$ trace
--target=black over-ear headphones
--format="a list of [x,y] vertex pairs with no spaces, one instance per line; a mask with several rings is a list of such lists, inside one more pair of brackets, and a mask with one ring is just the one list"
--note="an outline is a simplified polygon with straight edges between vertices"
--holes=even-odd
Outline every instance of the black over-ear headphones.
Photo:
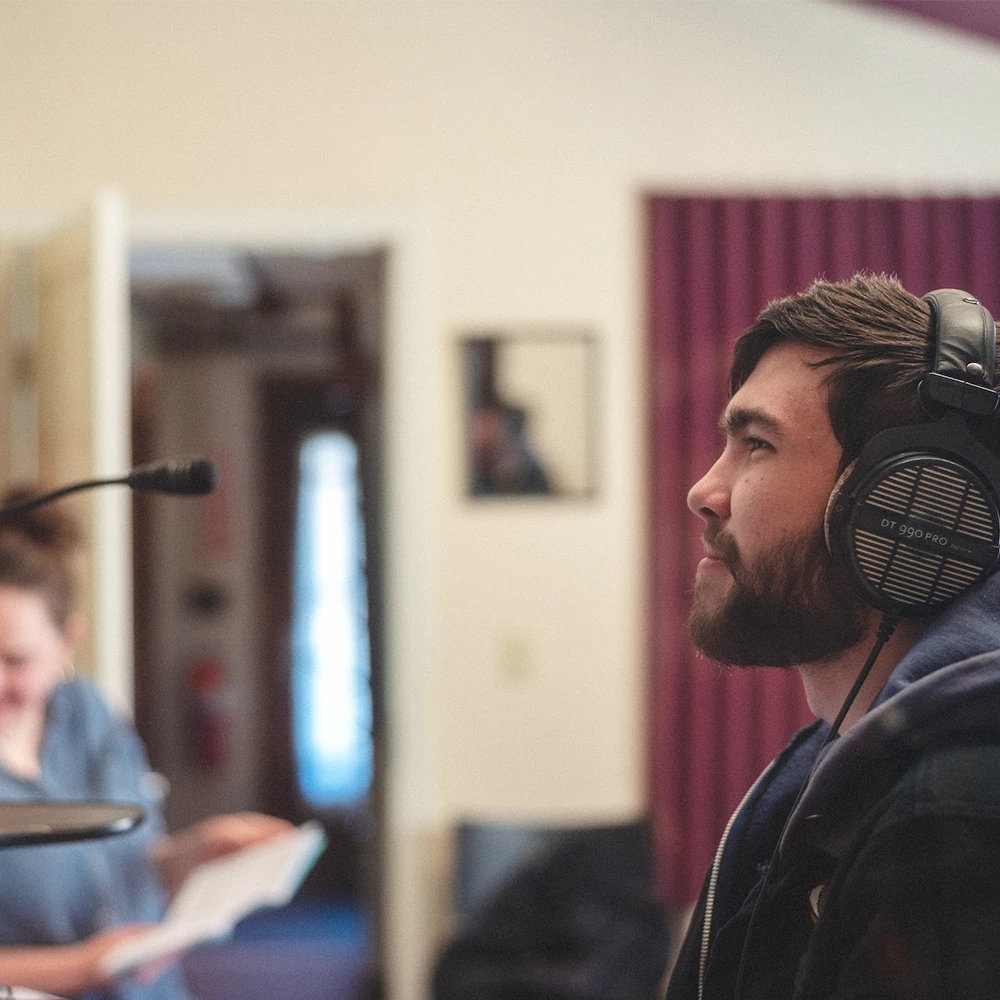
[[954,289],[941,289],[924,296],[931,308],[936,362],[919,387],[920,399],[944,414],[930,423],[892,428],[874,436],[840,478],[827,504],[825,526],[828,549],[861,599],[877,609],[900,617],[920,617],[936,612],[1000,567],[1000,461],[972,435],[967,419],[987,417],[996,412],[1000,395],[994,388],[996,329],[990,313],[970,294]]

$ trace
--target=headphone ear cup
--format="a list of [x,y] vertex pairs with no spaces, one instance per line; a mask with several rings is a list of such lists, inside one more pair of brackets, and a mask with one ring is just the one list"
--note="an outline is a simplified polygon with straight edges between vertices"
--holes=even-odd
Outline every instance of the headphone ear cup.
[[[1000,507],[995,462],[967,432],[963,436],[938,424],[894,429],[875,436],[838,481],[827,505],[824,524],[828,548],[836,566],[843,571],[855,592],[873,608],[905,617],[920,617],[935,613],[996,570],[1000,561]],[[947,450],[936,446],[941,433],[952,435]]]
[[908,618],[933,614],[1000,567],[1000,460],[972,434],[969,421],[996,420],[1000,393],[995,389],[996,329],[991,315],[974,297],[959,289],[939,289],[924,297],[930,308],[934,365],[916,388],[920,404],[933,418],[931,422],[891,428],[873,436],[835,484],[824,514],[824,533],[833,560],[862,599],[877,610]]

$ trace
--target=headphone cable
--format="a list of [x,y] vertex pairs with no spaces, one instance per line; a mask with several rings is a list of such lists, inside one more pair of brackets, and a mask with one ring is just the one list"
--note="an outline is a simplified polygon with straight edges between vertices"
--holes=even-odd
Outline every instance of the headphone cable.
[[884,612],[879,626],[875,643],[864,666],[863,666],[838,713],[823,744],[820,748],[819,753],[836,738],[846,716],[875,663],[877,658],[884,646],[891,637],[900,620],[900,616],[889,612]]
[[763,877],[763,881],[748,924],[740,959],[733,999],[738,1000],[741,996],[750,939],[770,877],[777,863],[780,846],[797,807],[802,798],[825,748],[836,738],[846,716],[875,663],[878,656],[892,635],[900,620],[901,616],[885,611],[878,629],[876,639],[868,658],[858,674],[813,762],[805,779],[800,787],[777,840],[772,856]]

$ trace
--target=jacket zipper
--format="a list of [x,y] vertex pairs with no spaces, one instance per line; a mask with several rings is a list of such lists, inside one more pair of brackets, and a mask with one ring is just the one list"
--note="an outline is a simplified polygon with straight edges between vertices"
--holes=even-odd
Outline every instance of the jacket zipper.
[[761,781],[771,768],[769,764],[746,792],[728,821],[724,830],[714,858],[706,894],[706,901],[701,940],[699,960],[698,991],[698,1000],[703,1000],[704,983],[707,964],[717,882],[725,847],[732,828],[737,818]]

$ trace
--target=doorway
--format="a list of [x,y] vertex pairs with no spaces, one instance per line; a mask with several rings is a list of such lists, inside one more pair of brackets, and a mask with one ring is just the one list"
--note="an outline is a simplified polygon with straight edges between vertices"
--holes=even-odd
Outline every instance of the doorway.
[[[135,464],[175,455],[204,454],[220,465],[220,489],[200,504],[178,505],[136,495],[134,515],[136,658],[135,719],[154,766],[170,784],[164,812],[172,829],[214,813],[254,808],[298,821],[320,819],[331,844],[301,890],[299,900],[354,915],[335,924],[361,930],[364,962],[377,965],[382,776],[382,431],[378,373],[381,367],[385,257],[379,250],[360,254],[256,252],[241,247],[135,248],[130,257],[133,334],[133,457]],[[314,674],[316,659],[296,636],[304,599],[318,588],[301,574],[304,538],[349,508],[307,499],[311,472],[302,447],[316,438],[348,443],[355,462],[339,483],[354,490],[354,577],[348,616],[358,627],[355,645],[365,656],[324,655],[340,675],[304,689],[302,676]],[[331,767],[328,735],[344,717],[356,720],[354,782],[338,796],[317,797],[309,778]],[[339,692],[330,703],[306,690]],[[304,724],[294,706],[308,706],[311,724]]]

